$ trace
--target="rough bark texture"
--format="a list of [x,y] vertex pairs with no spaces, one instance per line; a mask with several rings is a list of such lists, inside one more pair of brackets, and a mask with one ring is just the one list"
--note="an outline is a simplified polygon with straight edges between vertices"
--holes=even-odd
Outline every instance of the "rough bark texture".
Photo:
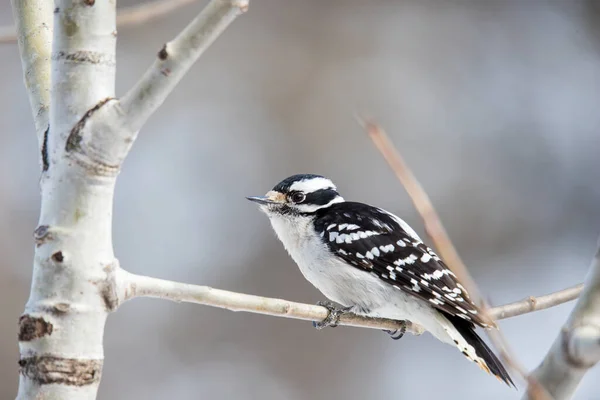
[[40,317],[33,317],[29,315],[22,315],[19,320],[19,329],[18,338],[20,342],[25,342],[34,340],[43,337],[47,335],[51,335],[54,329],[51,323],[46,321]]
[[[50,113],[49,117],[51,129],[46,130],[42,143],[41,211],[38,226],[34,232],[35,248],[34,268],[30,297],[20,324],[19,344],[21,354],[19,399],[40,398],[72,398],[95,399],[101,373],[103,354],[102,344],[104,327],[108,311],[100,294],[107,276],[106,268],[116,263],[112,248],[112,203],[116,174],[89,167],[95,163],[94,159],[66,146],[66,139],[95,106],[105,98],[114,96],[115,62],[115,6],[114,2],[100,2],[94,5],[77,1],[57,1],[54,11],[54,30],[51,63]],[[82,128],[80,134],[94,134]]]
[[32,356],[34,357],[23,358],[19,361],[20,371],[21,375],[42,385],[55,384],[61,384],[69,386],[85,386],[94,384],[100,381],[102,365],[102,360],[83,360],[53,357],[54,356]]

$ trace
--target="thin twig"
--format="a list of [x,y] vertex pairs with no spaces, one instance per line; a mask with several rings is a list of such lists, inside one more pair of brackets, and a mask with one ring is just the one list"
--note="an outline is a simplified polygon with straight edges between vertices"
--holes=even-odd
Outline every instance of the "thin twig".
[[[424,222],[425,229],[438,251],[440,256],[465,287],[471,298],[480,305],[485,303],[475,283],[454,247],[435,209],[428,196],[395,147],[381,127],[371,121],[359,120],[369,135],[374,144],[383,156],[404,187]],[[487,318],[487,323],[494,326],[494,320],[484,313]]]
[[[197,1],[198,0],[156,0],[129,7],[119,10],[116,19],[118,28],[138,25],[163,17],[175,11],[180,8]],[[14,43],[17,41],[16,28],[13,26],[4,26],[0,28],[0,44]]]
[[504,319],[525,314],[530,312],[542,310],[571,301],[579,297],[583,289],[583,283],[550,294],[538,297],[531,296],[520,301],[489,309],[490,314],[497,320]]
[[[119,298],[121,302],[138,297],[150,297],[166,299],[179,302],[186,302],[206,305],[236,311],[241,311],[302,320],[321,321],[328,315],[328,310],[320,306],[294,302],[281,299],[264,297],[228,291],[209,287],[176,282],[132,274],[120,269],[116,272],[117,276]],[[490,309],[490,313],[498,319],[503,319],[541,310],[567,302],[574,299],[580,291],[579,286],[537,297],[532,297],[516,302],[496,307]],[[389,319],[364,317],[353,314],[343,314],[340,318],[339,325],[391,330],[399,329],[401,325],[399,321]],[[423,333],[423,328],[415,324],[408,323],[406,331],[416,334]],[[536,305],[532,306],[533,301]]]
[[[460,282],[466,287],[468,292],[475,302],[479,304],[480,314],[489,325],[497,327],[487,305],[478,288],[454,247],[439,217],[428,196],[382,128],[376,123],[359,118],[359,122],[364,127],[377,148],[383,156],[404,187],[424,222],[425,230],[434,243],[441,257],[455,274]],[[542,387],[531,377],[527,373],[524,367],[520,365],[508,347],[508,343],[499,330],[489,330],[488,335],[498,350],[501,359],[524,379],[533,390],[538,399],[546,399],[550,398]]]
[[94,154],[97,147],[105,150],[102,165],[121,165],[129,152],[142,126],[147,120],[164,101],[195,62],[226,28],[239,16],[248,9],[249,0],[212,0],[173,40],[163,45],[157,53],[156,60],[130,90],[118,100],[109,102],[90,118],[101,120],[105,128],[99,129],[92,135],[80,142],[88,154]]

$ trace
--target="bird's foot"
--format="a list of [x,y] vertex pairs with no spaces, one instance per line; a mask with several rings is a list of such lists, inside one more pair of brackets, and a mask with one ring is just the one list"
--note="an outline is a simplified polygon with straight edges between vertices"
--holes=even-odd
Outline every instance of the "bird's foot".
[[403,320],[399,322],[401,326],[399,329],[393,330],[384,330],[382,331],[386,333],[390,335],[393,340],[398,340],[402,338],[406,332],[407,328],[407,322]]
[[342,307],[333,303],[326,301],[318,301],[317,305],[327,308],[329,312],[326,318],[318,322],[313,320],[313,325],[316,329],[320,330],[327,327],[336,327],[339,321],[340,316],[348,312],[353,307]]

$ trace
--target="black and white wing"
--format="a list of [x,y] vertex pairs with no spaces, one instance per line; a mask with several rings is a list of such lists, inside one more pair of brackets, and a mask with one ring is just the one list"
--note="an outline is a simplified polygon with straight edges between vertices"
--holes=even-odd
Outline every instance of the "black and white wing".
[[329,248],[331,252],[353,266],[371,273],[394,287],[429,302],[434,307],[444,312],[464,319],[482,327],[489,327],[470,298],[466,290],[458,281],[455,275],[446,265],[418,236],[406,223],[396,216],[384,210],[366,204],[351,202],[344,202],[331,206],[315,220],[315,228]]

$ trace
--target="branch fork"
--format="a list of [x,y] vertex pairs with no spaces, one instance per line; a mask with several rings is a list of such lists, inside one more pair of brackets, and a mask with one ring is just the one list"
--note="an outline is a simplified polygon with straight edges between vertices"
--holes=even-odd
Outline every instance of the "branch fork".
[[[24,73],[38,136],[42,177],[40,181],[42,201],[39,223],[33,237],[36,243],[31,293],[19,326],[20,368],[19,400],[46,399],[96,399],[103,361],[102,339],[107,316],[132,294],[141,292],[148,280],[141,277],[135,280],[118,266],[112,247],[112,208],[116,177],[141,127],[205,50],[249,4],[243,0],[214,0],[158,55],[155,63],[133,88],[120,99],[115,96],[115,2],[60,0],[53,2],[43,0],[13,1]],[[178,3],[191,0],[171,0]]]
[[[139,131],[193,64],[211,44],[248,6],[248,0],[214,0],[175,38],[158,51],[156,60],[139,81],[120,99],[115,99],[115,2],[56,0],[56,8],[46,0],[12,0],[24,75],[37,132],[42,170],[41,188],[42,202],[39,223],[34,235],[36,245],[30,298],[19,321],[20,373],[18,400],[49,399],[96,399],[103,363],[103,333],[107,316],[124,302],[137,297],[150,297],[201,304],[232,310],[313,321],[323,321],[330,311],[323,307],[175,282],[129,273],[119,266],[112,249],[112,207],[116,176]],[[545,383],[555,372],[570,382],[563,386],[576,387],[586,368],[598,361],[598,321],[588,317],[600,314],[600,269],[597,259],[572,319],[555,344],[557,348],[538,370],[537,377],[553,395],[559,392]],[[488,310],[491,319],[500,319],[550,307],[575,298],[582,289],[578,287]],[[404,328],[415,335],[423,333],[423,327],[398,321],[343,314],[337,324],[392,331]],[[448,252],[440,254],[451,264],[460,266],[460,260],[447,239]],[[426,228],[436,237],[444,234],[442,225],[426,219]],[[194,0],[171,0],[161,10],[168,10]],[[436,215],[430,203],[421,212],[427,216]],[[153,14],[141,12],[136,19],[151,18]]]
[[[572,397],[587,371],[600,362],[600,242],[586,279],[584,289],[569,318],[559,333],[549,351],[539,366],[532,372],[532,376],[546,388],[554,400],[566,400]],[[536,398],[530,387],[523,400]]]

